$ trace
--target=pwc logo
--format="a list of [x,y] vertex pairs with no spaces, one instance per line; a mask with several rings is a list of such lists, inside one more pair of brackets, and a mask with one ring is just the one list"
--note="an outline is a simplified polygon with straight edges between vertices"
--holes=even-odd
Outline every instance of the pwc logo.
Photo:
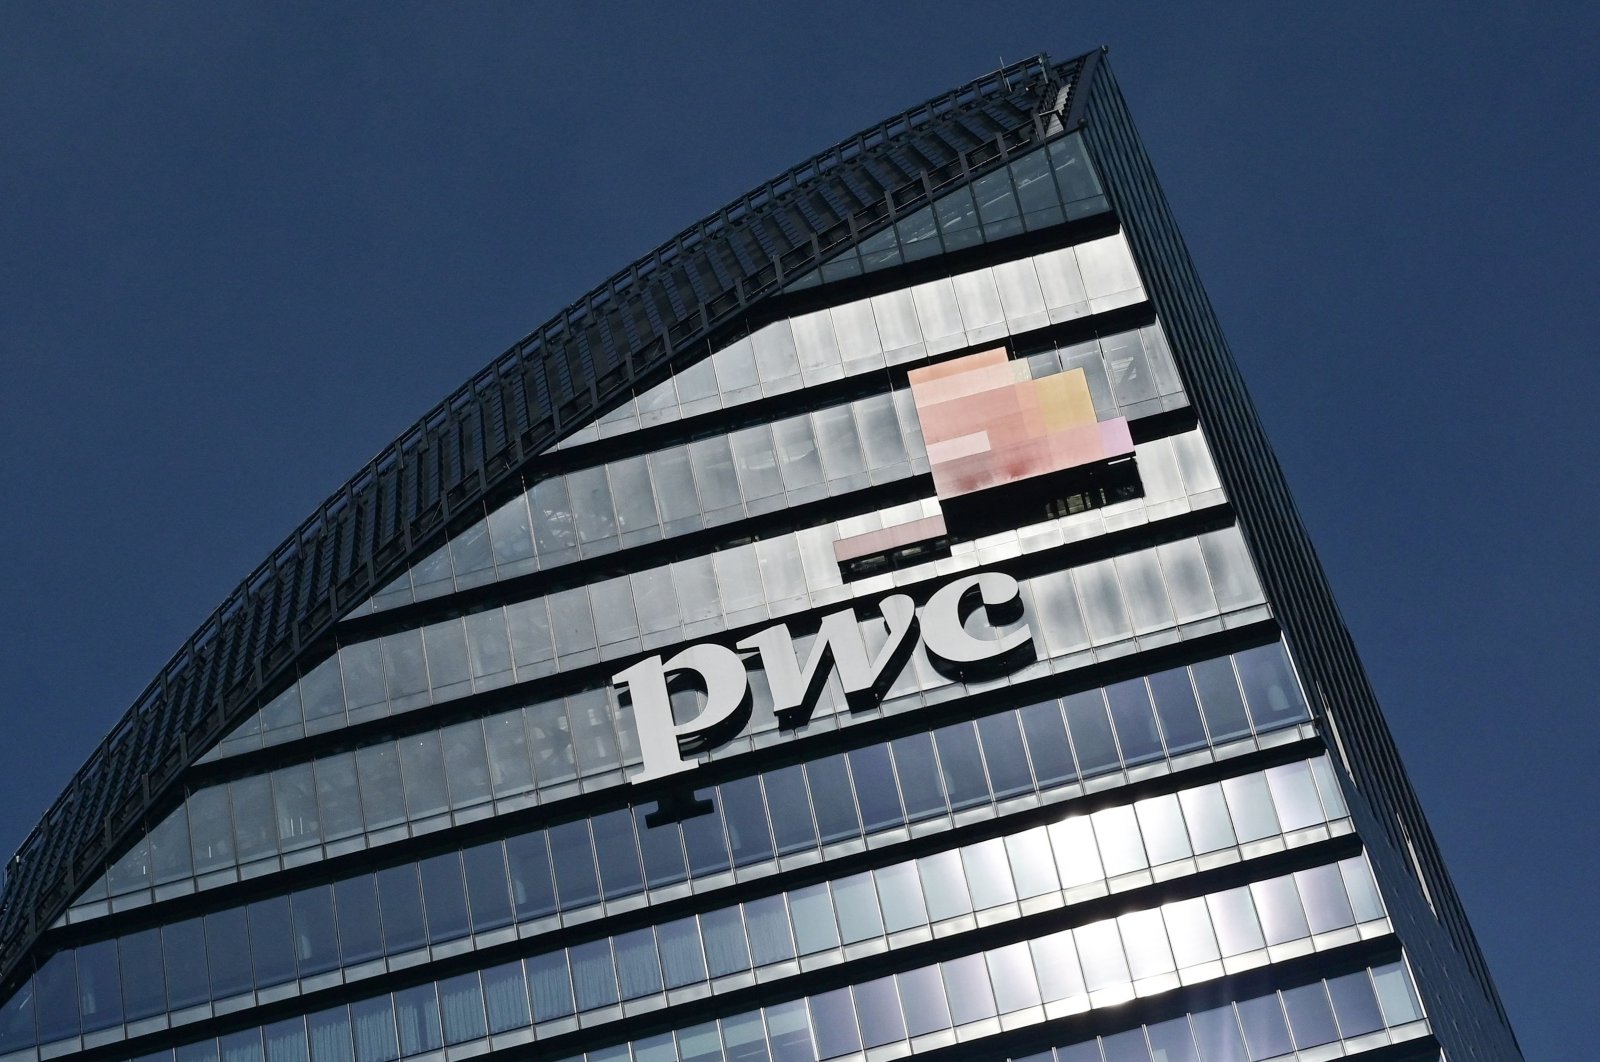
[[[920,608],[905,594],[888,595],[877,606],[889,637],[876,654],[869,651],[854,607],[825,614],[808,656],[802,663],[787,625],[772,625],[729,646],[710,642],[693,645],[669,657],[648,657],[613,677],[623,703],[632,705],[644,764],[628,781],[645,782],[694,770],[693,757],[739,734],[752,711],[747,659],[759,658],[779,721],[789,728],[805,722],[828,675],[836,672],[852,706],[874,703],[902,669],[919,638],[935,668],[955,679],[1009,671],[1034,658],[1033,631],[1023,619],[1019,585],[1009,574],[984,572],[959,577],[938,588]],[[1010,360],[1003,346],[913,370],[908,376],[934,483],[938,514],[835,541],[835,558],[848,574],[927,554],[958,539],[1031,523],[1030,506],[1043,517],[1140,493],[1129,426],[1124,417],[1098,421],[1083,368],[1032,379],[1029,362]],[[692,718],[676,719],[670,699],[678,689],[696,690],[704,704]],[[983,609],[990,636],[972,633],[977,609]]]
[[[831,668],[854,705],[874,703],[897,674],[920,639],[934,667],[954,679],[1006,672],[1034,659],[1033,632],[1026,622],[1005,632],[1023,617],[1019,585],[1012,576],[994,571],[965,575],[940,586],[920,609],[907,594],[885,597],[878,606],[889,636],[877,653],[869,652],[856,609],[847,607],[824,616],[808,657],[802,662],[787,624],[775,624],[741,640],[732,648],[713,642],[695,644],[666,659],[658,656],[639,661],[613,677],[624,705],[632,704],[644,768],[627,779],[634,784],[687,772],[698,766],[691,757],[738,735],[748,721],[752,702],[746,659],[759,658],[780,723],[793,727],[806,721]],[[702,693],[705,702],[693,719],[675,720],[670,694],[681,687]],[[975,612],[984,609],[983,623],[976,622]],[[974,634],[973,626],[990,628]]]

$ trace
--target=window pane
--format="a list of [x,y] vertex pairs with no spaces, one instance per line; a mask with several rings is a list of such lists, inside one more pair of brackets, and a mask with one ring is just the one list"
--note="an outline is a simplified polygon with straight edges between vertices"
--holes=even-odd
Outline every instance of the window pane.
[[817,839],[803,767],[797,764],[769,772],[762,780],[771,817],[778,854],[783,855],[817,847]]
[[926,967],[897,975],[895,979],[902,1004],[908,1035],[915,1037],[930,1032],[949,1028],[952,1023],[943,984],[938,967]]
[[908,862],[893,865],[873,873],[887,930],[891,933],[926,924],[928,916],[915,863]]
[[[331,886],[318,886],[291,895],[299,973],[302,977],[333,969],[338,965],[337,940]],[[172,991],[172,968],[174,957],[170,940],[164,939],[166,945],[169,979],[169,995]],[[168,926],[166,933],[177,927]]]
[[1258,730],[1264,730],[1307,718],[1308,712],[1290,668],[1287,656],[1280,642],[1238,653],[1235,658],[1247,700]]
[[1117,736],[1125,762],[1131,765],[1161,758],[1163,751],[1148,693],[1141,678],[1109,685],[1105,691]]
[[843,943],[849,944],[883,935],[884,928],[871,873],[864,872],[833,882],[831,889]]
[[957,723],[934,732],[945,790],[949,795],[951,807],[955,810],[988,803],[991,799],[973,726],[969,723]]
[[796,944],[799,954],[804,955],[836,947],[840,942],[832,904],[827,885],[820,883],[791,891],[789,895],[790,914],[793,921]]
[[532,1021],[522,963],[516,961],[483,971],[482,975],[489,1033],[496,1033],[527,1026]]
[[853,988],[854,1008],[859,1018],[863,1046],[870,1048],[902,1040],[907,1034],[893,977],[886,977]]
[[525,920],[546,916],[556,911],[556,900],[549,862],[546,835],[542,832],[507,838],[506,847],[514,907],[518,920]]
[[1339,1038],[1327,992],[1320,981],[1312,984],[1282,992],[1283,1001],[1296,1048],[1303,1050],[1333,1042]]
[[[248,912],[255,984],[260,989],[292,980],[296,972],[291,915],[288,897],[280,896],[261,900],[250,905]],[[130,938],[123,938],[122,949],[125,965],[128,957]],[[130,987],[137,982],[129,979],[129,972],[124,970],[124,983]]]
[[639,855],[636,846],[632,813],[626,809],[620,809],[592,818],[591,823],[599,865],[603,894],[608,900],[637,893],[644,887]]
[[909,822],[945,813],[946,807],[930,735],[926,734],[912,734],[891,743],[897,775]]
[[759,777],[749,777],[724,783],[721,789],[731,852],[735,866],[743,866],[773,858],[773,843],[769,832]]
[[1044,789],[1074,780],[1076,773],[1058,702],[1052,699],[1020,709],[1019,716],[1029,755],[1040,787]]
[[1252,1062],[1290,1053],[1295,1049],[1287,1029],[1277,994],[1267,996],[1238,1003],[1239,1016]]
[[1272,945],[1302,938],[1310,934],[1306,918],[1292,877],[1281,877],[1254,883],[1249,887],[1265,934],[1266,943]]
[[711,977],[719,977],[748,969],[751,963],[744,926],[738,906],[705,913],[700,916],[700,928],[704,943],[706,960]]
[[1342,1036],[1350,1038],[1380,1029],[1385,1025],[1374,992],[1373,985],[1366,970],[1328,980],[1327,984]]
[[550,829],[548,833],[558,893],[563,909],[597,902],[601,897],[594,862],[594,855],[587,822],[582,821],[561,824]]
[[463,850],[462,854],[472,925],[475,932],[481,932],[509,924],[514,919],[507,884],[507,873],[502,845],[497,841]]
[[646,927],[616,936],[614,943],[615,958],[621,998],[625,1000],[633,999],[663,991],[653,929]]
[[1192,670],[1202,709],[1213,742],[1221,742],[1250,733],[1230,658],[1221,658],[1194,664]]
[[844,758],[841,754],[808,763],[806,769],[821,842],[825,844],[848,838],[860,836],[861,832]]
[[450,852],[421,861],[419,866],[431,944],[467,935],[470,929],[459,853]]
[[542,1022],[569,1015],[575,1010],[572,989],[565,953],[560,951],[530,958],[525,963],[535,1022]]
[[1010,711],[977,719],[977,726],[992,788],[997,799],[1033,791],[1033,782],[1015,714]]
[[953,1022],[957,1026],[981,1019],[995,1016],[997,1011],[983,955],[970,955],[942,963],[941,970]]
[[656,933],[666,988],[675,988],[705,980],[707,972],[702,950],[699,927],[693,916],[659,926]]
[[584,1011],[616,1003],[619,999],[615,978],[609,941],[603,939],[572,947],[569,951],[577,1010]]
[[687,875],[680,831],[676,824],[668,823],[652,826],[647,823],[648,806],[638,806],[633,809],[636,833],[640,842],[646,882],[653,889],[683,881]]
[[752,960],[757,967],[793,958],[796,952],[790,935],[790,920],[782,896],[770,896],[744,904],[745,919],[748,929]]
[[[351,965],[381,956],[385,952],[380,911],[377,898],[375,880],[370,874],[337,881],[334,887],[339,933],[339,943],[342,963]],[[234,937],[233,947],[236,947],[241,937]]]
[[1091,690],[1069,696],[1064,702],[1067,721],[1081,774],[1088,777],[1119,766],[1117,752],[1103,698],[1099,691]]
[[880,744],[852,751],[848,756],[866,832],[871,832],[902,824],[906,819],[901,808],[888,746]]

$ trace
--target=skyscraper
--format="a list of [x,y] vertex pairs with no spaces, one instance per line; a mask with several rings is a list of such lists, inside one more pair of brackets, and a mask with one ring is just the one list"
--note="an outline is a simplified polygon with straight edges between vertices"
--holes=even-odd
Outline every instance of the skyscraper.
[[1378,1059],[1519,1058],[1487,970],[1103,55],[1021,62],[886,120],[777,177],[619,272],[490,365],[343,486],[219,607],[94,754],[10,864],[0,925],[0,1062],[63,1057],[377,1062],[476,1055],[607,1060],[949,1057],[1171,1062],[1365,1055]]

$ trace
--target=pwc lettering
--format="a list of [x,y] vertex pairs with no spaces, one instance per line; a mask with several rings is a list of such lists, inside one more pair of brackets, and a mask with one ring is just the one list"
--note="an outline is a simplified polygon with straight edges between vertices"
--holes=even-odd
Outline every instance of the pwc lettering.
[[[748,721],[752,701],[745,658],[758,656],[770,690],[775,714],[784,727],[804,723],[832,666],[853,706],[875,703],[904,666],[919,638],[935,668],[954,679],[1004,673],[1033,659],[1033,634],[1027,622],[1003,634],[1001,629],[1021,618],[1022,604],[1018,582],[1004,573],[986,572],[960,577],[939,588],[919,610],[910,596],[895,593],[878,605],[888,638],[876,654],[869,651],[854,607],[824,615],[810,653],[802,664],[787,625],[777,624],[744,638],[733,648],[710,642],[693,645],[664,660],[660,655],[640,661],[612,678],[632,703],[644,767],[627,780],[636,784],[689,771],[698,765],[691,757],[738,735]],[[674,690],[698,690],[704,702],[691,719],[675,720],[670,697]],[[971,633],[968,621],[980,607],[989,632]]]

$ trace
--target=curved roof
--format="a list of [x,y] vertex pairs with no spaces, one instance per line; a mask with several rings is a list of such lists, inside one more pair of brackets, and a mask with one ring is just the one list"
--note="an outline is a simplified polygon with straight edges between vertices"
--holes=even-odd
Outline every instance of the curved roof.
[[707,343],[835,253],[880,231],[950,187],[962,185],[1073,124],[1089,55],[1057,63],[1042,54],[1011,65],[870,127],[754,189],[627,266],[515,345],[437,406],[338,489],[238,586],[176,653],[82,766],[9,863],[0,910],[0,980],[11,974],[39,936],[120,849],[181,794],[182,775],[206,750],[293,676],[296,659],[328,637],[337,622],[460,524],[481,513],[480,503],[557,442],[647,378],[707,351]]

